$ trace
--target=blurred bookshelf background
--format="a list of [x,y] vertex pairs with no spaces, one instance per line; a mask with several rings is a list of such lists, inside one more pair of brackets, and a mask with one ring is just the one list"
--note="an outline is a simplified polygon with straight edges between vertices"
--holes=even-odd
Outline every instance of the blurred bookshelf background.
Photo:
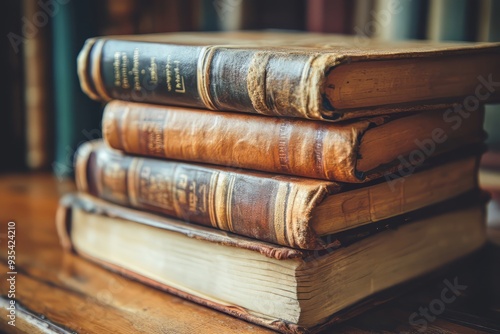
[[[100,120],[103,106],[90,100],[80,90],[76,72],[76,57],[86,38],[99,35],[156,33],[180,31],[219,31],[272,29],[352,34],[362,39],[375,38],[390,40],[418,39],[460,41],[500,41],[500,0],[266,0],[43,0],[5,0],[1,23],[3,36],[1,54],[5,72],[1,81],[2,107],[0,119],[2,126],[0,133],[0,172],[43,170],[52,172],[59,177],[71,176],[73,169],[73,155],[80,142],[101,137]],[[500,168],[500,148],[500,107],[488,106],[486,125],[489,135],[490,152],[486,159],[487,181],[494,189],[500,189],[500,177],[496,176]]]

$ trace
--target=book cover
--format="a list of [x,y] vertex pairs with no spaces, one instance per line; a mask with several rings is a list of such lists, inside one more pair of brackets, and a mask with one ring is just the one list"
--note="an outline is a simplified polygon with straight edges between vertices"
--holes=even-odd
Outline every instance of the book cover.
[[405,165],[421,164],[427,159],[458,148],[483,141],[484,137],[482,108],[474,112],[464,114],[465,119],[448,110],[431,110],[419,113],[365,118],[342,123],[315,122],[311,120],[271,117],[238,113],[208,111],[199,109],[168,107],[134,103],[115,100],[106,105],[102,123],[104,141],[113,148],[132,154],[228,166],[328,180],[355,183],[370,181]]
[[[361,109],[379,113],[385,108],[398,106],[401,111],[407,110],[408,105],[450,102],[457,102],[474,93],[479,84],[496,85],[490,82],[500,74],[497,64],[499,45],[493,43],[461,44],[412,42],[396,43],[368,40],[361,44],[356,37],[304,33],[236,32],[232,33],[184,33],[94,38],[87,41],[79,56],[79,75],[82,88],[92,99],[108,101],[112,99],[194,107],[221,110],[334,121],[341,120],[346,112]],[[500,94],[494,89],[482,102],[497,100]]]
[[154,287],[254,323],[285,333],[312,333],[357,314],[368,307],[390,299],[390,289],[435,270],[480,248],[485,243],[484,205],[478,203],[478,197],[454,210],[444,206],[415,214],[411,221],[400,220],[386,223],[376,231],[355,235],[346,244],[321,252],[302,251],[246,238],[208,228],[200,227],[117,206],[83,195],[70,195],[63,198],[57,214],[57,229],[63,247],[114,271]]
[[276,244],[305,249],[316,249],[327,248],[338,241],[329,237],[334,233],[367,224],[421,208],[473,190],[477,184],[477,157],[471,157],[454,160],[399,179],[380,179],[379,183],[369,186],[351,188],[345,184],[306,178],[302,178],[223,167],[144,158],[124,155],[108,148],[100,140],[83,144],[77,152],[76,169],[77,188],[81,191],[115,203],[178,218],[190,222],[232,232]]

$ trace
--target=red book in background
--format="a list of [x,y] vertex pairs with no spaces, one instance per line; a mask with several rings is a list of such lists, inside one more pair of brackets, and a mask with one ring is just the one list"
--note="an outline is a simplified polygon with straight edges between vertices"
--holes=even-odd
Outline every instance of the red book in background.
[[352,32],[352,24],[354,5],[353,7],[354,2],[349,0],[308,0],[307,5],[307,30],[313,32],[336,33],[343,33],[348,34]]
[[479,178],[481,188],[491,193],[493,197],[498,201],[500,201],[500,151],[494,151],[490,150],[484,154],[481,160],[481,166]]

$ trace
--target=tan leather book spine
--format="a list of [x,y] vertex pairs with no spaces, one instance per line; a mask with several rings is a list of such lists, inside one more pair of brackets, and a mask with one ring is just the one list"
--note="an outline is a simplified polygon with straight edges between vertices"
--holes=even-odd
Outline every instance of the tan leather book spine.
[[365,179],[370,180],[370,175],[362,175],[356,171],[357,158],[361,139],[367,129],[383,124],[389,117],[377,117],[343,125],[297,119],[268,117],[236,113],[219,112],[186,108],[168,107],[125,102],[116,100],[107,104],[103,117],[102,126],[104,139],[112,148],[140,155],[206,163],[321,179],[357,183]]
[[[373,146],[368,150],[365,143],[373,139],[373,133],[397,122],[406,122],[395,130],[388,130],[384,137],[400,130],[401,138],[394,139],[403,142],[412,141],[412,148],[392,149],[408,160],[408,156],[422,150],[416,141],[427,141],[432,131],[438,127],[444,127],[448,141],[439,145],[428,157],[436,156],[469,144],[483,141],[482,127],[483,109],[470,116],[468,126],[455,131],[442,119],[447,111],[435,110],[404,116],[381,116],[334,124],[294,118],[268,117],[255,115],[136,103],[115,100],[108,103],[104,112],[102,126],[104,139],[110,147],[132,154],[233,167],[333,181],[351,183],[360,183],[376,179],[401,168],[405,159],[386,159],[384,164],[372,164],[370,168],[363,169],[362,163],[376,157],[365,153],[382,151],[383,144]],[[415,133],[421,127],[428,130]]]
[[[107,148],[99,141],[85,143],[78,151],[76,161],[76,177],[78,189],[115,203],[179,218],[183,220],[273,243],[303,249],[323,248],[328,246],[317,237],[309,223],[314,208],[328,195],[339,191],[340,187],[337,183],[310,179],[289,177],[248,171],[238,171],[234,169],[128,156]],[[263,197],[271,200],[262,201]]]

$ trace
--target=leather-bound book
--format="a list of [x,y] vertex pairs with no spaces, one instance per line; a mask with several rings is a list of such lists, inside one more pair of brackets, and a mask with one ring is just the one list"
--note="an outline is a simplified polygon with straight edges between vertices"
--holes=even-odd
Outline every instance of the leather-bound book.
[[221,110],[334,121],[357,115],[378,114],[418,109],[430,103],[463,102],[469,109],[481,102],[485,103],[499,99],[500,43],[467,43],[385,42],[371,40],[363,36],[322,35],[309,33],[235,32],[231,33],[183,33],[105,37],[88,40],[78,58],[80,82],[83,90],[93,99],[106,101],[115,99]]
[[116,205],[84,195],[70,195],[63,198],[57,216],[58,231],[63,246],[105,267],[154,287],[257,324],[286,333],[300,333],[317,332],[332,323],[339,322],[367,308],[389,299],[393,292],[388,291],[410,280],[420,280],[422,276],[480,248],[485,243],[485,207],[473,198],[465,198],[414,213],[411,217],[401,217],[378,224],[377,228],[360,231],[348,231],[338,237],[340,241],[336,247],[321,251],[307,251],[278,246],[205,227],[189,224]]
[[142,104],[119,101],[112,101],[106,106],[102,125],[104,138],[111,147],[131,154],[213,164],[321,179],[353,183],[366,182],[384,175],[388,172],[409,165],[419,165],[429,158],[468,144],[482,142],[485,137],[483,126],[484,111],[482,105],[475,111],[460,114],[450,110],[433,110],[411,114],[373,117],[335,124],[301,119],[283,118]]
[[129,156],[108,148],[101,141],[87,142],[78,149],[76,161],[76,179],[78,189],[114,203],[178,218],[186,221],[227,231],[268,242],[301,249],[321,249],[330,247],[338,242],[330,236],[335,233],[405,213],[463,194],[476,188],[478,158],[474,156],[458,158],[397,178],[382,178],[378,182],[363,187],[307,178],[303,178],[215,166]]

